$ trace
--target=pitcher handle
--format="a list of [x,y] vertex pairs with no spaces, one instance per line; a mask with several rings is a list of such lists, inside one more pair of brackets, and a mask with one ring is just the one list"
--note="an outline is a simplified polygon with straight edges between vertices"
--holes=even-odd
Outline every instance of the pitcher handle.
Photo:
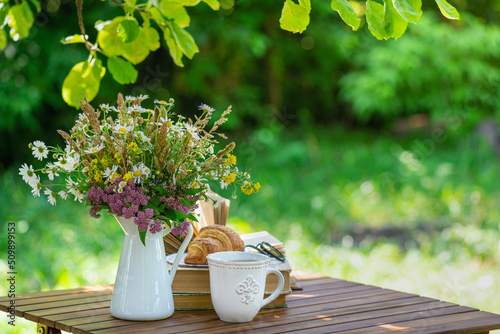
[[185,238],[178,251],[169,273],[171,283],[172,282],[173,282],[176,271],[179,263],[191,239],[193,234],[193,229],[191,225],[192,224],[189,224],[186,237]]

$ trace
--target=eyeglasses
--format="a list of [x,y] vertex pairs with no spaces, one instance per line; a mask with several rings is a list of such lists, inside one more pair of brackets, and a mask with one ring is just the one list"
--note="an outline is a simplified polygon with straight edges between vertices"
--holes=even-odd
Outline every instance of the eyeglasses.
[[255,246],[251,245],[246,245],[243,250],[247,249],[248,248],[254,250],[255,250],[259,253],[266,255],[270,257],[278,260],[282,262],[285,262],[285,258],[283,254],[277,249],[267,242],[263,241]]

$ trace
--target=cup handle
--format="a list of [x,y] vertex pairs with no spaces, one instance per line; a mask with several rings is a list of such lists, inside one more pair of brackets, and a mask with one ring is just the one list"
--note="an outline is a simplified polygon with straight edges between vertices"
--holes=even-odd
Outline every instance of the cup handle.
[[272,274],[276,275],[278,278],[278,285],[276,289],[270,296],[266,298],[262,301],[261,308],[264,306],[268,304],[278,297],[282,290],[284,286],[284,280],[283,276],[280,271],[277,270],[273,268],[268,268],[266,274],[266,278],[268,274]]

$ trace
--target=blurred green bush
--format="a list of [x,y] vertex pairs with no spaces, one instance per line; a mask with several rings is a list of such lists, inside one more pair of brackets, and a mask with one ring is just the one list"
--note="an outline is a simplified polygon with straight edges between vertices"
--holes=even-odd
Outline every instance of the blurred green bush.
[[405,116],[420,113],[429,114],[434,122],[451,123],[458,117],[464,120],[460,125],[461,133],[467,132],[480,120],[488,116],[493,116],[500,120],[500,96],[499,92],[500,74],[500,37],[500,27],[493,24],[487,24],[470,15],[464,15],[463,20],[453,25],[444,24],[434,15],[424,15],[418,26],[412,25],[404,38],[382,44],[363,39],[364,51],[355,53],[351,59],[352,70],[340,79],[342,100],[352,105],[352,111],[360,121],[367,121],[376,117],[386,122]]

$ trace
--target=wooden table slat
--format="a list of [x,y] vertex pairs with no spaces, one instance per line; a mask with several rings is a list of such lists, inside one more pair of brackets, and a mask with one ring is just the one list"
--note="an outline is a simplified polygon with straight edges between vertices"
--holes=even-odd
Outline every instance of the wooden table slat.
[[444,318],[448,316],[453,317],[462,317],[466,314],[471,313],[481,313],[474,311],[470,311],[470,308],[459,306],[452,306],[439,309],[424,310],[415,312],[370,318],[360,318],[354,317],[348,321],[341,321],[344,319],[333,318],[327,322],[320,319],[310,320],[306,322],[295,324],[295,322],[293,327],[285,324],[275,328],[271,331],[264,329],[261,333],[281,333],[285,332],[302,333],[347,333],[352,334],[371,333],[370,328],[376,326],[387,324],[397,324],[406,320],[422,321],[424,322],[437,317]]
[[[464,313],[443,315],[419,319],[409,319],[401,321],[397,319],[391,319],[388,321],[383,321],[361,329],[355,330],[350,330],[337,333],[348,334],[379,334],[396,331],[400,331],[416,333],[478,333],[484,331],[484,326],[477,327],[477,324],[483,323],[486,325],[500,320],[500,316],[491,314],[486,312],[476,311]],[[330,330],[326,327],[322,327],[323,330]],[[472,324],[467,326],[468,323]]]

